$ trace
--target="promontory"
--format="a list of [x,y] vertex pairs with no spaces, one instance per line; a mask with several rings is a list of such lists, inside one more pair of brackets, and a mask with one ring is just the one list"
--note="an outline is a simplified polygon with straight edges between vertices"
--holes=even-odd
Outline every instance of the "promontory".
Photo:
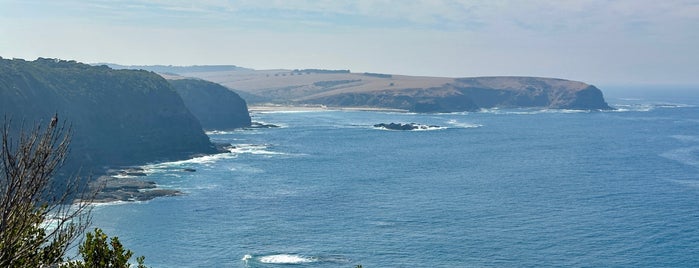
[[605,101],[601,90],[594,86],[583,82],[553,78],[505,76],[458,78],[409,76],[373,73],[353,73],[348,70],[303,69],[299,70],[255,70],[243,68],[223,69],[214,70],[181,71],[180,75],[200,78],[215,82],[234,90],[248,101],[248,105],[273,104],[296,105],[314,105],[332,107],[358,107],[399,109],[416,112],[443,112],[476,111],[489,108],[503,108],[536,107],[552,109],[603,110],[612,109]]

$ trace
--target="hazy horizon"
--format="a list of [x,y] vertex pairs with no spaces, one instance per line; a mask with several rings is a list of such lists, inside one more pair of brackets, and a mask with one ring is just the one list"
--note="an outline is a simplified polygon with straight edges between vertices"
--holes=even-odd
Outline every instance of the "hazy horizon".
[[31,60],[41,57],[66,59],[89,63],[106,62],[127,65],[232,65],[256,69],[349,69],[355,72],[369,72],[427,76],[458,77],[485,76],[534,76],[570,79],[598,85],[649,84],[699,85],[699,53],[695,52],[699,43],[699,1],[604,1],[600,0],[578,1],[356,1],[348,3],[332,1],[196,1],[127,0],[109,1],[94,0],[38,1],[0,0],[0,57]]

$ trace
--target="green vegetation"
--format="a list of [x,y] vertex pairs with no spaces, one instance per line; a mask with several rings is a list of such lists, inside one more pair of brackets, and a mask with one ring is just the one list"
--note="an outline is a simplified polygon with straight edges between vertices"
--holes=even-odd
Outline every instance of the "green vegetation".
[[[43,130],[40,126],[28,132],[21,128],[16,136],[11,135],[10,122],[3,123],[2,142],[0,153],[0,267],[34,267],[51,266],[60,263],[71,242],[78,238],[88,224],[90,211],[87,202],[69,206],[65,203],[76,197],[87,200],[92,196],[77,178],[59,181],[53,180],[55,172],[62,164],[67,154],[71,136],[70,128],[66,130],[55,115]],[[55,187],[59,183],[63,187]]]
[[[134,254],[129,250],[124,249],[117,237],[112,238],[110,245],[106,243],[106,235],[96,228],[94,235],[88,232],[86,241],[78,248],[84,259],[83,262],[74,261],[67,264],[63,260],[69,247],[84,231],[90,222],[90,203],[95,195],[86,188],[77,177],[69,180],[55,180],[55,173],[62,165],[67,156],[72,132],[58,121],[58,116],[54,115],[45,128],[38,126],[32,130],[11,131],[10,123],[6,118],[2,128],[2,143],[0,147],[0,267],[67,267],[71,268],[86,267],[129,267],[128,260]],[[144,257],[138,257],[138,267],[143,268]],[[73,198],[78,198],[84,202],[71,204]],[[64,187],[55,187],[58,183]]]
[[[112,237],[108,244],[107,240],[108,236],[99,229],[95,228],[94,233],[88,232],[86,238],[82,245],[79,246],[79,252],[84,260],[80,261],[73,261],[61,266],[63,268],[86,268],[99,267],[122,268],[127,268],[132,267],[128,260],[134,255],[131,250],[125,249],[117,237]],[[137,258],[137,268],[147,268],[144,264],[145,257],[141,256]]]
[[326,81],[322,81],[314,82],[313,85],[319,87],[327,88],[332,87],[339,85],[351,83],[355,82],[359,82],[362,80],[360,79],[355,79],[353,80],[338,80]]
[[373,73],[366,72],[362,75],[375,77],[382,78],[392,78],[392,75],[388,74],[374,73]]

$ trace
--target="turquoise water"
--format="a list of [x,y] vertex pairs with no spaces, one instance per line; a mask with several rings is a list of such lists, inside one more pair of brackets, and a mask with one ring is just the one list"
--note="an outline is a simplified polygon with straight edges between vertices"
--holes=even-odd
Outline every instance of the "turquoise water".
[[[163,187],[183,190],[187,195],[138,203],[103,205],[94,210],[94,223],[119,239],[154,267],[353,267],[359,263],[366,267],[497,267],[558,266],[699,267],[699,100],[689,91],[675,94],[650,94],[615,92],[606,99],[620,111],[606,112],[551,111],[531,109],[501,110],[453,114],[420,114],[334,111],[254,114],[253,120],[284,126],[280,128],[211,133],[212,140],[237,146],[231,153],[151,166],[149,177]],[[403,132],[374,129],[373,124],[390,122],[415,123],[444,126],[437,130]],[[172,171],[169,167],[197,168],[194,173]]]

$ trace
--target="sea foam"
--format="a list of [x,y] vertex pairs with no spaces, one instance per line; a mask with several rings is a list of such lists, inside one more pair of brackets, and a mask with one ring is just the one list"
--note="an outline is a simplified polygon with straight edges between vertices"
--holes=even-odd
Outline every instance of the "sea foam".
[[478,111],[481,113],[497,114],[510,115],[531,115],[551,113],[565,114],[576,113],[588,113],[592,110],[584,110],[564,109],[528,108],[517,108],[507,109],[491,108],[489,109],[482,109]]
[[449,120],[447,123],[456,127],[463,128],[478,128],[483,126],[479,124],[467,123],[460,122],[452,119],[453,120]]
[[276,152],[267,150],[270,145],[264,144],[234,144],[229,149],[230,152],[236,154],[248,154],[271,155],[284,155],[285,153],[280,152]]
[[[262,263],[275,264],[294,264],[309,263],[316,262],[318,259],[314,257],[309,257],[300,255],[292,254],[277,254],[273,255],[270,255],[259,257],[258,261]],[[248,256],[250,255],[246,255],[246,257]]]

